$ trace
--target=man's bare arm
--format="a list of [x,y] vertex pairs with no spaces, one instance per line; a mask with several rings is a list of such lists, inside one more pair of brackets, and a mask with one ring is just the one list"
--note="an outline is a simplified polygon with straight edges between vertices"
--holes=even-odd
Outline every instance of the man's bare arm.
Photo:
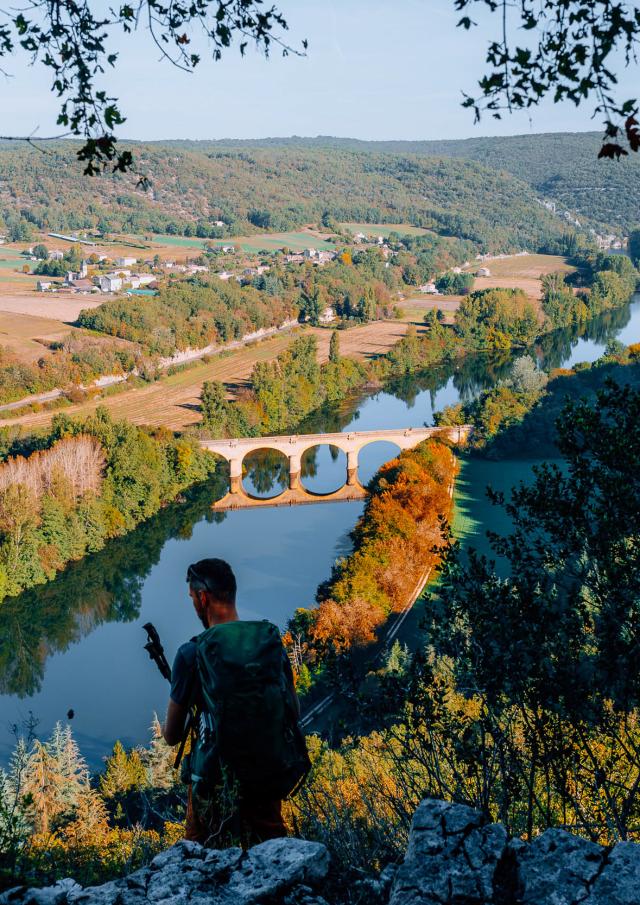
[[163,736],[168,745],[173,746],[181,742],[188,713],[188,708],[178,704],[170,698],[165,722],[163,728]]

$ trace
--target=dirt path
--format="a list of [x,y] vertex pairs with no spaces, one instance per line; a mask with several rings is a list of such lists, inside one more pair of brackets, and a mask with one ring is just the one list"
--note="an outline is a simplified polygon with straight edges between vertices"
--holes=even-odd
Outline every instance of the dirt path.
[[[200,421],[199,398],[203,383],[209,380],[219,380],[227,384],[231,392],[245,384],[256,362],[271,360],[286,348],[300,332],[296,331],[267,339],[227,355],[223,354],[212,360],[138,389],[125,390],[117,395],[59,409],[68,415],[87,415],[99,405],[105,405],[115,418],[124,418],[138,424],[162,425],[177,431]],[[385,321],[352,328],[340,333],[341,354],[366,359],[382,354],[394,345],[407,331],[409,323],[399,321]],[[26,429],[46,427],[56,412],[41,412],[1,420],[0,425],[19,425]],[[326,329],[313,329],[319,340],[319,360],[327,360],[331,331]]]

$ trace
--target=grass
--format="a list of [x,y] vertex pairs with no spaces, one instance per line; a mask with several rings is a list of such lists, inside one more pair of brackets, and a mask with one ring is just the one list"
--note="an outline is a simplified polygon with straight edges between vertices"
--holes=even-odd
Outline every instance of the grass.
[[426,229],[417,227],[407,224],[376,224],[364,223],[342,222],[340,224],[341,228],[355,233],[360,232],[368,236],[376,236],[380,235],[386,238],[392,232],[396,232],[402,235],[412,235],[412,236],[429,234],[431,231]]
[[310,233],[302,232],[283,232],[279,233],[267,233],[250,236],[230,236],[223,239],[202,239],[194,237],[185,237],[162,235],[154,236],[152,242],[156,245],[172,248],[187,248],[202,249],[208,245],[219,247],[226,245],[233,245],[246,252],[274,251],[283,247],[287,247],[293,251],[302,251],[306,248],[314,248],[320,250],[332,250],[335,246],[330,242],[319,238]]

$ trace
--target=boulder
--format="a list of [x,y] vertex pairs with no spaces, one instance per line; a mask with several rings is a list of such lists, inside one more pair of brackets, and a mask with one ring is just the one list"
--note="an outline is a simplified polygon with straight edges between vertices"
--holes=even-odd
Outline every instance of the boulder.
[[421,803],[414,816],[407,853],[404,862],[396,872],[391,890],[390,905],[440,905],[458,903],[466,905],[484,905],[492,901],[494,875],[507,845],[507,833],[501,825],[484,823],[481,814],[468,807],[429,799]]

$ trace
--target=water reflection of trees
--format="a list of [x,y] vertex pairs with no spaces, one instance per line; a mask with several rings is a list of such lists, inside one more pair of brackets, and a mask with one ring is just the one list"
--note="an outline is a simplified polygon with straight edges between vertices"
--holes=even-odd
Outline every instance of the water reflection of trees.
[[[255,494],[263,497],[276,495],[289,486],[289,465],[288,458],[280,451],[269,449],[258,449],[246,455],[243,464],[243,479],[250,481],[250,488]],[[317,457],[318,447],[306,451],[301,460],[301,477],[312,477],[316,476],[318,469]]]
[[569,328],[555,331],[541,338],[535,346],[544,367],[548,370],[559,367],[570,358],[573,349],[580,339],[593,342],[604,346],[627,326],[631,318],[631,306],[627,305],[621,308],[613,309],[577,328]]
[[163,548],[169,538],[189,539],[195,524],[205,518],[209,521],[220,520],[224,514],[211,512],[211,502],[225,493],[224,483],[216,479],[214,486],[195,488],[184,502],[171,505],[124,537],[112,540],[103,550],[67,567],[55,580],[41,587],[32,589],[15,598],[5,598],[0,607],[0,693],[30,696],[40,690],[49,654],[63,651],[103,623],[132,621],[139,616],[143,584],[151,569],[159,560]]

